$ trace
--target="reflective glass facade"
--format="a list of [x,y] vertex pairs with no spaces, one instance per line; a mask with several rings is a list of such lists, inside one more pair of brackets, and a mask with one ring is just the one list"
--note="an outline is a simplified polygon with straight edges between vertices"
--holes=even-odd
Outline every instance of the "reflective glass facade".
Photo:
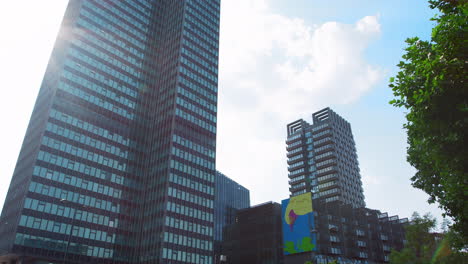
[[287,151],[290,192],[292,197],[308,192],[313,192],[313,199],[320,199],[326,202],[339,201],[357,208],[360,207],[365,207],[364,197],[361,178],[355,145],[350,124],[344,119],[329,108],[326,108],[317,112],[312,115],[313,123],[311,124],[301,119],[287,125]]
[[70,0],[29,124],[0,220],[0,247],[27,261],[46,260],[50,262],[83,263],[213,263],[214,205],[219,23],[220,5],[219,0],[136,0],[116,1],[98,0]]
[[226,255],[222,248],[223,234],[223,229],[227,226],[232,224],[235,222],[236,214],[239,209],[250,208],[250,194],[249,190],[218,171],[217,170],[215,181],[214,219],[215,221],[214,235],[215,262],[216,264],[220,259],[220,255]]

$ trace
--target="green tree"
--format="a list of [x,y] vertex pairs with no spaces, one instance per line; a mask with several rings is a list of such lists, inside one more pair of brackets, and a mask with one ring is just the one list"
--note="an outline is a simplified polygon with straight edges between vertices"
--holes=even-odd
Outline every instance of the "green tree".
[[[449,230],[441,234],[439,233],[434,233],[436,226],[436,220],[429,214],[427,214],[422,217],[417,213],[415,212],[412,217],[410,224],[405,227],[406,232],[405,237],[406,242],[404,248],[400,251],[391,250],[390,259],[390,264],[461,264],[468,263],[468,256],[466,252],[458,251],[454,246],[454,238],[459,235]],[[446,225],[444,222],[442,226]]]
[[432,0],[429,7],[439,9],[439,15],[432,19],[436,22],[430,41],[423,41],[416,37],[407,39],[407,48],[402,60],[397,66],[401,69],[396,76],[390,79],[390,85],[396,98],[389,103],[397,107],[403,107],[407,109],[406,117],[407,122],[404,126],[408,134],[407,160],[418,172],[411,178],[413,186],[423,190],[430,195],[429,203],[437,202],[447,215],[453,219],[454,223],[452,227],[458,234],[458,247],[467,246],[468,236],[468,205],[468,88],[467,84],[468,44],[468,1],[446,0]]
[[405,227],[405,234],[406,244],[402,251],[398,252],[393,250],[390,256],[390,263],[395,264],[411,263],[418,264],[430,263],[432,255],[436,248],[436,242],[433,235],[431,233],[436,225],[436,221],[431,215],[427,214],[422,217],[416,212],[412,215],[411,224]]

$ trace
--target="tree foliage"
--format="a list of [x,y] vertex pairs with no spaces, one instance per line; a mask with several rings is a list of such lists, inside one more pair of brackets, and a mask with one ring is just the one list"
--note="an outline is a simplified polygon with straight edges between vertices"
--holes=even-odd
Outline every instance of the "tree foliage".
[[465,252],[457,251],[454,246],[454,238],[457,234],[449,230],[441,234],[435,233],[433,232],[436,226],[436,220],[429,214],[427,214],[422,217],[415,212],[412,217],[411,222],[405,229],[406,232],[405,237],[406,242],[404,247],[400,252],[393,250],[390,255],[390,264],[446,264],[450,263],[455,264],[459,263],[461,264],[468,263],[468,256]]
[[468,56],[468,1],[453,1],[434,0],[429,2],[431,7],[439,9],[440,14],[432,19],[436,22],[430,41],[423,41],[416,37],[406,39],[408,45],[402,61],[397,66],[401,69],[396,76],[390,79],[390,85],[396,98],[389,103],[397,107],[403,107],[407,109],[406,117],[407,122],[404,126],[408,134],[407,160],[418,172],[411,178],[413,186],[423,190],[430,195],[429,203],[438,202],[440,206],[454,221],[453,229],[459,233],[459,247],[466,246],[468,235],[468,209],[467,205],[468,197],[468,101],[467,72]]

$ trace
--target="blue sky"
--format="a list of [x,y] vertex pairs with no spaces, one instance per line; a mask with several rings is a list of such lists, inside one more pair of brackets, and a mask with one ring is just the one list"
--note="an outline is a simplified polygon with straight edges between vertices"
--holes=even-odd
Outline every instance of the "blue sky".
[[[427,195],[411,187],[409,179],[415,172],[406,161],[406,135],[403,129],[404,111],[387,104],[392,97],[387,80],[398,71],[396,66],[402,55],[405,39],[414,35],[428,40],[433,22],[428,20],[436,13],[429,9],[426,1],[389,0],[344,0],[330,1],[308,0],[222,0],[217,165],[218,169],[250,190],[253,204],[272,200],[278,202],[288,196],[285,141],[287,123],[302,118],[311,121],[310,114],[328,105],[351,123],[357,147],[367,206],[401,216],[411,216],[413,211],[430,212],[440,218],[441,211],[434,205],[427,205]],[[4,95],[0,104],[1,122],[9,128],[2,130],[0,140],[0,206],[3,203],[30,115],[67,1],[63,0],[17,0],[0,2],[0,31],[1,35],[0,68]]]

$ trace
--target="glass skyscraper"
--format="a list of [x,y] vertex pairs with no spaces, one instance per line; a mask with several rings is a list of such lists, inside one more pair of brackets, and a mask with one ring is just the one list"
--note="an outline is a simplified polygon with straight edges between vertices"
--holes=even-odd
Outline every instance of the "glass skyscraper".
[[25,263],[213,263],[214,205],[218,59],[220,0],[70,0],[29,124],[0,219],[0,254],[9,253],[5,258],[17,259]]
[[313,125],[301,119],[287,125],[287,149],[290,195],[294,196],[308,192],[313,192],[313,199],[320,199],[325,202],[340,201],[356,208],[365,207],[364,197],[356,150],[350,124],[328,107],[313,114],[312,113]]
[[214,212],[214,220],[215,222],[214,235],[215,263],[219,263],[220,257],[224,253],[222,248],[223,236],[223,229],[229,225],[234,224],[236,216],[237,210],[251,207],[250,206],[250,191],[217,170],[215,180],[215,189]]

